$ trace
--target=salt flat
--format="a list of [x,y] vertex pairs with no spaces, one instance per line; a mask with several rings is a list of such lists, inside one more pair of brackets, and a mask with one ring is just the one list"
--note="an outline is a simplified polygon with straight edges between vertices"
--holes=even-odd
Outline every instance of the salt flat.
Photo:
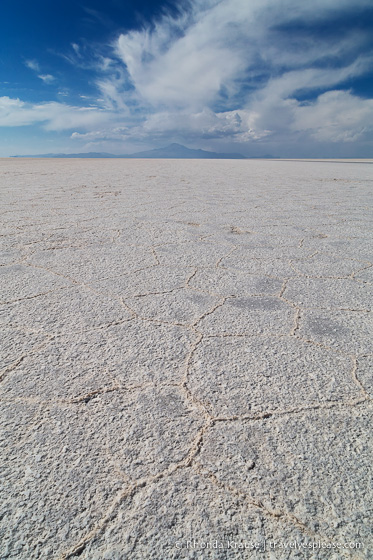
[[1,297],[0,313],[5,351],[0,384],[3,453],[0,557],[15,559],[63,559],[79,557],[86,560],[209,558],[218,559],[372,559],[373,492],[370,485],[373,460],[371,437],[373,379],[372,316],[373,247],[372,242],[372,162],[355,161],[155,160],[52,160],[4,159],[0,160],[2,208]]

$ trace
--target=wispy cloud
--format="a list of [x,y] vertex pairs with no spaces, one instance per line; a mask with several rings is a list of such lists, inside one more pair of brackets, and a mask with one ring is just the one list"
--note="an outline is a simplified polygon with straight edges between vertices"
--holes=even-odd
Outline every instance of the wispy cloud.
[[[252,1],[240,0],[227,0],[219,2],[194,1],[192,16],[175,19],[166,16],[151,29],[124,34],[119,37],[116,44],[117,52],[127,68],[129,79],[141,98],[155,106],[198,107],[225,99],[229,103],[233,94],[241,89],[247,73],[258,68],[269,77],[294,69],[325,65],[325,60],[332,55],[337,59],[344,53],[348,38],[344,37],[339,41],[334,39],[333,51],[325,50],[325,44],[330,44],[330,39],[306,37],[295,53],[292,41],[287,40],[287,32],[280,33],[281,26],[298,18],[298,25],[305,20],[309,25],[315,17],[328,19],[346,3],[338,0],[322,2],[300,5],[297,0],[284,0],[280,5],[273,0]],[[356,0],[355,7],[366,4],[365,0]],[[343,61],[334,60],[334,64],[340,64],[343,68]],[[304,85],[299,81],[298,88]],[[355,34],[354,41],[359,41]]]
[[36,104],[26,103],[18,99],[13,99],[5,96],[0,98],[0,126],[12,127],[33,125],[34,124],[41,123],[45,130],[52,131],[70,130],[75,128],[82,129],[91,129],[115,119],[116,115],[107,112],[97,108],[85,107],[78,107],[56,102]]
[[124,87],[124,81],[123,76],[119,73],[118,75],[103,79],[98,80],[96,84],[101,94],[101,103],[109,110],[113,110],[120,111],[123,116],[129,115],[129,109],[126,101],[126,97],[130,98],[123,89]]
[[72,43],[71,46],[76,55],[79,57],[81,56],[80,49],[79,45],[76,43]]
[[38,75],[38,76],[44,83],[49,84],[53,83],[55,79],[55,78],[53,75],[49,74],[40,74],[42,75]]
[[39,63],[35,60],[26,60],[25,63],[26,66],[30,69],[37,73],[41,71]]
[[41,74],[41,68],[39,63],[35,60],[25,60],[25,65],[36,73],[39,79],[40,79],[46,84],[50,84],[54,82],[55,81],[55,77],[53,75],[49,74]]

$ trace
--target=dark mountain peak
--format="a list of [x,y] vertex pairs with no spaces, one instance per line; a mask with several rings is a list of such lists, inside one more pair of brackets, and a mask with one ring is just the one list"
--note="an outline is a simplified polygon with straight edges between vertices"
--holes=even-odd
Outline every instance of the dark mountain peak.
[[195,159],[247,159],[242,154],[230,153],[221,153],[198,149],[189,148],[178,143],[172,143],[167,146],[162,148],[157,148],[132,154],[130,157],[137,158],[162,158]]

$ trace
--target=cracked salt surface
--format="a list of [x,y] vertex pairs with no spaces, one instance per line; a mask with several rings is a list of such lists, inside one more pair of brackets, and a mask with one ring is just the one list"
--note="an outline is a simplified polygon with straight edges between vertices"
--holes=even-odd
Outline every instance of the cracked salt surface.
[[[96,560],[205,558],[209,559],[330,560],[371,558],[372,489],[369,485],[373,454],[370,436],[373,385],[371,291],[373,265],[371,220],[372,166],[366,163],[259,161],[3,160],[0,166],[3,228],[0,255],[0,321],[3,331],[4,358],[0,370],[1,439],[5,457],[1,489],[0,558],[27,560],[43,558]],[[275,553],[251,548],[192,548],[187,543],[224,542],[288,543]],[[331,549],[288,548],[291,542],[360,543],[359,547]]]

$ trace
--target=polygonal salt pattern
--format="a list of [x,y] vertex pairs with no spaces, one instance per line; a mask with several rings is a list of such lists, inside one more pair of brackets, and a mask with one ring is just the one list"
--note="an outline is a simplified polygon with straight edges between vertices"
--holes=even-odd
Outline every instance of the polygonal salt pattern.
[[193,324],[218,304],[220,298],[190,290],[186,290],[182,289],[173,291],[169,293],[153,294],[135,297],[126,299],[125,302],[139,317],[179,324]]
[[198,323],[198,328],[205,336],[234,335],[277,334],[282,335],[288,334],[294,326],[294,309],[283,301],[275,297],[257,296],[255,297],[233,297],[229,298],[219,307],[212,312],[205,315]]
[[236,270],[218,268],[211,270],[207,269],[199,271],[191,278],[189,285],[193,288],[218,296],[240,296],[263,295],[279,295],[282,287],[282,281],[278,279],[265,276],[252,276],[244,272]]
[[293,278],[288,281],[283,297],[298,306],[328,309],[338,309],[362,311],[370,311],[372,306],[372,298],[373,292],[371,286],[361,284],[351,279],[330,279],[308,278]]
[[37,297],[44,294],[71,286],[71,283],[62,277],[45,270],[19,264],[15,265],[0,267],[0,282],[1,296],[0,303],[10,303],[24,299]]
[[48,343],[28,354],[17,367],[0,385],[0,393],[8,397],[23,397],[49,399],[72,399],[105,389],[122,386],[134,386],[153,381],[178,383],[183,376],[183,362],[188,354],[191,341],[195,338],[194,334],[185,333],[180,327],[131,321],[108,329],[83,331],[70,336],[62,335],[51,339]]
[[[253,560],[260,560],[263,556],[266,540],[273,542],[282,539],[286,542],[303,539],[302,532],[290,523],[277,521],[264,513],[260,508],[245,503],[245,500],[214,484],[212,480],[199,476],[192,469],[175,471],[167,480],[162,479],[156,484],[145,486],[132,499],[129,495],[120,505],[115,520],[91,541],[82,554],[83,560],[120,560],[125,556],[138,560],[145,558],[153,560],[202,558],[218,560],[237,560],[244,556]],[[293,558],[299,559],[307,557],[296,554]],[[280,560],[291,557],[285,555],[279,555]],[[313,556],[321,560],[327,556]]]
[[207,338],[198,345],[190,361],[188,384],[192,393],[202,400],[214,416],[228,417],[277,410],[284,410],[298,406],[307,406],[330,402],[357,399],[361,393],[359,387],[353,382],[352,375],[353,364],[351,358],[290,337],[237,337]]
[[370,312],[359,311],[337,310],[309,309],[301,312],[299,322],[299,327],[296,332],[297,336],[334,349],[342,352],[359,355],[371,352],[372,348],[372,342],[373,318]]
[[13,327],[31,329],[49,334],[59,334],[98,328],[115,323],[119,323],[132,318],[131,313],[123,307],[119,301],[96,293],[84,287],[73,287],[67,289],[55,291],[34,298],[21,300],[6,306],[0,306],[0,324],[9,325]]
[[123,160],[5,159],[1,160],[2,222],[0,265],[0,315],[4,351],[0,374],[1,443],[5,454],[1,473],[0,558],[31,560],[42,558],[96,560],[204,558],[218,560],[370,560],[372,546],[369,526],[372,500],[369,476],[372,460],[369,440],[373,386],[371,299],[372,269],[371,162],[244,160]]
[[357,408],[317,410],[253,421],[225,423],[218,423],[206,434],[202,450],[196,461],[206,475],[211,472],[222,485],[247,494],[251,500],[260,503],[274,513],[285,512],[306,526],[313,535],[313,541],[362,542],[363,548],[351,552],[353,558],[369,558],[372,542],[370,523],[372,512],[372,491],[370,483],[371,463],[373,459],[368,427],[372,420],[372,405],[361,405]]
[[4,467],[2,471],[2,490],[0,554],[2,558],[37,559],[43,557],[58,557],[65,549],[74,544],[81,534],[87,533],[93,529],[110,506],[113,499],[124,486],[124,481],[116,472],[112,463],[103,446],[105,439],[105,427],[95,425],[93,406],[57,408],[52,406],[46,409],[33,404],[13,403],[2,403]]

